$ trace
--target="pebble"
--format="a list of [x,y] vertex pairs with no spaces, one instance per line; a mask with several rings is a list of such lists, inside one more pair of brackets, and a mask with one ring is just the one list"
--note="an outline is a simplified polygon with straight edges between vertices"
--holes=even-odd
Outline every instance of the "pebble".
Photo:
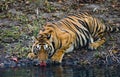
[[0,67],[3,68],[4,67],[4,63],[0,63]]

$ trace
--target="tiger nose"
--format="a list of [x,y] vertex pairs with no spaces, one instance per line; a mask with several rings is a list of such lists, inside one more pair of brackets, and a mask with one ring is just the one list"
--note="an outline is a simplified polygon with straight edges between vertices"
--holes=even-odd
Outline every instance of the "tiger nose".
[[41,45],[41,49],[38,55],[40,60],[45,60],[43,61],[47,60],[48,55],[44,47],[42,46]]

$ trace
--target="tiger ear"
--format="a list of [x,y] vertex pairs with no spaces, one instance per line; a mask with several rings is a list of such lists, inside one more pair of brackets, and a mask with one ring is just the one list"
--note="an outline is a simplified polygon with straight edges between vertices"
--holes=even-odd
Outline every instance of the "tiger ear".
[[48,22],[44,25],[46,26],[50,26],[54,24],[50,22],[49,22]]
[[51,34],[47,34],[47,39],[50,39],[51,38]]
[[43,32],[41,31],[44,31],[44,29],[40,29],[39,32],[39,34]]
[[38,41],[38,38],[34,36],[32,38],[32,42]]
[[50,22],[47,22],[47,24],[52,25],[54,23]]

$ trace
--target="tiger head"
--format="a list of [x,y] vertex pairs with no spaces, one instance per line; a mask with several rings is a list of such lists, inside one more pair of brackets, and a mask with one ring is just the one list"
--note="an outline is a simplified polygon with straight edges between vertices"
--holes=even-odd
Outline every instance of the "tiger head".
[[54,43],[53,42],[54,38],[53,37],[54,33],[54,29],[50,27],[49,28],[48,26],[52,25],[50,24],[45,25],[48,27],[45,27],[41,30],[39,32],[38,36],[35,38],[34,43],[32,47],[32,51],[37,57],[40,61],[45,61],[45,62],[53,55],[54,51]]

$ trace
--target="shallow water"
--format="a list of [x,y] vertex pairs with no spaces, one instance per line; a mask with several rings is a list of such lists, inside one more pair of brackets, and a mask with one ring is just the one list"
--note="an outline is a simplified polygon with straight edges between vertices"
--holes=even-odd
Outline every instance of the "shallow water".
[[111,67],[101,67],[103,68],[99,67],[93,67],[95,68],[88,67],[84,68],[86,67],[71,66],[51,66],[47,67],[31,67],[27,68],[29,67],[19,68],[10,68],[6,69],[4,68],[0,69],[0,77],[120,77],[120,72],[119,74],[120,68],[120,67],[115,68]]

